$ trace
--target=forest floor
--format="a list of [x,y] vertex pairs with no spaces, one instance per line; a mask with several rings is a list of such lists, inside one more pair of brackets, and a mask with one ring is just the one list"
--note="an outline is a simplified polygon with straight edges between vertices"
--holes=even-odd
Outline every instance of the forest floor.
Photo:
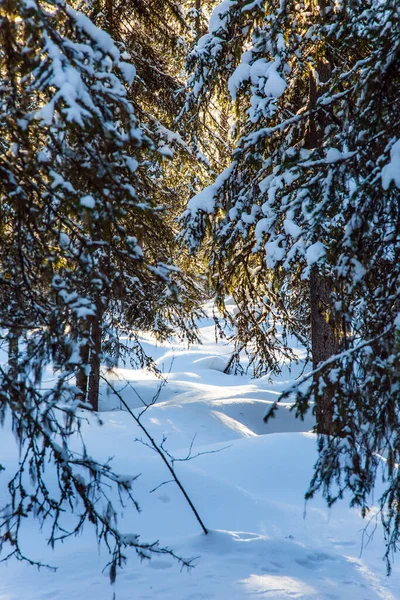
[[[105,460],[112,455],[115,470],[123,474],[140,475],[133,485],[134,495],[143,511],[139,514],[129,507],[120,510],[119,524],[123,531],[140,534],[142,541],[152,542],[158,540],[183,558],[194,558],[194,569],[184,569],[169,555],[159,555],[141,562],[132,551],[127,552],[128,562],[118,573],[115,585],[109,584],[106,549],[97,546],[95,533],[88,525],[82,534],[56,546],[53,552],[46,543],[46,531],[39,532],[37,522],[28,519],[24,530],[23,547],[27,554],[57,567],[56,571],[37,569],[13,560],[0,565],[0,600],[112,600],[114,592],[116,600],[224,600],[289,599],[352,600],[400,600],[400,557],[395,557],[392,575],[387,577],[383,557],[385,546],[380,525],[362,519],[357,509],[349,508],[346,498],[329,510],[320,496],[305,505],[304,498],[317,456],[312,416],[303,421],[296,420],[288,404],[282,405],[276,418],[265,425],[263,417],[282,390],[301,370],[302,362],[290,372],[286,368],[278,378],[265,377],[255,380],[247,376],[224,375],[222,371],[233,349],[224,342],[216,343],[213,322],[210,315],[199,323],[202,345],[189,348],[177,341],[167,345],[154,344],[154,340],[143,338],[145,349],[154,357],[165,374],[165,381],[157,402],[147,410],[142,420],[156,440],[164,445],[175,459],[186,458],[191,449],[191,460],[174,462],[176,470],[210,533],[204,535],[175,483],[166,483],[170,478],[162,461],[143,441],[143,435],[127,411],[121,410],[120,399],[102,387],[101,426],[92,414],[84,414],[83,432],[90,455]],[[136,415],[156,395],[160,382],[155,376],[140,370],[123,368],[107,376]],[[0,457],[6,469],[0,476],[0,505],[4,500],[14,458],[12,435],[3,429],[0,435]],[[379,497],[380,483],[377,488],[375,502]]]

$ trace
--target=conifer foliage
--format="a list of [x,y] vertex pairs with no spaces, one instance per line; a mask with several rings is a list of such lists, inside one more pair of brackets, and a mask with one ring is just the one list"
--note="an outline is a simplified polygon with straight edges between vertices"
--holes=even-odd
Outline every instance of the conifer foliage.
[[[101,360],[112,367],[121,349],[120,337],[123,332],[132,336],[139,362],[149,362],[136,338],[137,329],[154,331],[163,338],[177,329],[194,336],[186,327],[185,285],[177,268],[171,264],[172,233],[156,200],[151,165],[158,160],[152,141],[141,129],[128,94],[136,69],[114,43],[109,34],[95,27],[89,18],[61,0],[2,0],[0,7],[0,213],[1,238],[0,263],[1,337],[9,343],[9,365],[0,367],[0,411],[2,423],[11,423],[21,446],[20,469],[9,484],[10,503],[2,512],[0,545],[19,558],[24,558],[18,537],[24,518],[32,512],[41,520],[52,521],[50,543],[79,532],[87,519],[94,525],[111,552],[111,577],[123,558],[123,547],[134,546],[141,556],[164,551],[155,544],[141,544],[136,535],[123,535],[118,529],[108,489],[114,487],[135,503],[131,487],[133,479],[116,476],[109,464],[99,464],[87,456],[84,444],[74,452],[68,443],[81,428],[76,408],[82,406],[97,409]],[[59,489],[53,493],[47,489],[45,467],[50,462],[57,468]],[[75,527],[67,529],[62,514],[75,505]],[[54,383],[43,386],[43,373],[50,364],[54,371]]]
[[397,1],[312,2],[223,0],[213,12],[208,32],[198,43],[189,58],[189,112],[210,101],[214,90],[225,83],[236,105],[236,139],[231,164],[209,187],[192,199],[184,216],[188,244],[194,249],[207,238],[221,305],[227,292],[232,293],[240,310],[235,320],[239,348],[247,348],[259,374],[273,368],[288,349],[278,335],[277,322],[282,318],[284,331],[311,340],[321,324],[319,340],[312,340],[313,353],[322,347],[321,355],[313,357],[314,371],[287,393],[295,393],[297,410],[301,416],[315,400],[319,431],[331,435],[319,437],[320,456],[308,495],[322,488],[330,504],[350,490],[353,504],[367,512],[380,458],[386,456],[387,491],[380,500],[388,544],[387,559],[400,542],[399,484],[397,468],[400,458],[399,442],[400,358],[399,336],[400,230],[399,196],[400,180],[400,15]]
[[[288,391],[300,417],[314,404],[319,436],[319,456],[308,497],[321,489],[330,505],[347,491],[366,516],[382,455],[386,490],[380,500],[387,541],[387,560],[400,543],[400,410],[400,14],[397,0],[225,0],[218,2],[160,0],[91,0],[83,5],[84,14],[63,0],[0,0],[0,341],[8,347],[8,365],[0,364],[0,421],[15,431],[21,449],[20,468],[9,483],[10,501],[0,516],[0,550],[24,560],[19,531],[29,513],[50,524],[50,544],[79,532],[88,519],[111,552],[111,580],[124,558],[124,547],[132,545],[143,558],[153,552],[171,552],[119,531],[111,496],[117,490],[137,506],[132,490],[134,478],[117,476],[109,464],[99,464],[89,457],[80,435],[80,408],[98,409],[101,367],[112,367],[128,346],[121,340],[130,337],[131,358],[141,365],[154,366],[140,344],[139,331],[149,331],[164,339],[174,332],[194,340],[193,314],[202,292],[175,264],[186,264],[186,251],[176,249],[174,213],[213,172],[220,171],[212,184],[192,198],[183,216],[185,240],[190,249],[210,258],[212,284],[219,308],[235,328],[237,351],[229,364],[239,366],[241,350],[247,352],[254,375],[278,372],[283,361],[295,360],[287,338],[294,334],[312,355],[313,370]],[[189,76],[186,97],[182,91],[181,67],[184,51],[193,38],[197,41],[186,59]],[[49,462],[59,475],[57,492],[46,485]],[[74,508],[74,526],[67,526],[63,513]],[[224,300],[232,294],[238,310],[234,316]],[[214,7],[205,36],[202,25],[210,7]],[[180,133],[173,130],[178,112]]]

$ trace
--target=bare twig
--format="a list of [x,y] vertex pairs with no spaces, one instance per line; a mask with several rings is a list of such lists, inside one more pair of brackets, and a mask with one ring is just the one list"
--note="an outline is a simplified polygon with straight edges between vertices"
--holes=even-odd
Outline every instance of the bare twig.
[[208,531],[193,503],[175,472],[172,464],[168,460],[165,451],[159,446],[139,418],[143,414],[143,410],[138,417],[135,415],[121,395],[107,379],[103,375],[102,378],[105,382],[117,396],[121,403],[125,408],[145,435],[156,452],[157,452],[169,471],[182,493],[190,507],[203,532],[207,535]]

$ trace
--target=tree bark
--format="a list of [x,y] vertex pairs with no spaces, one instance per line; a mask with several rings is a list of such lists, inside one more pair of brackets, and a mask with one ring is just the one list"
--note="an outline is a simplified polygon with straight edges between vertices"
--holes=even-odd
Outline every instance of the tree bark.
[[195,19],[195,42],[196,42],[200,39],[201,35],[201,0],[196,0],[195,7],[196,14]]
[[[311,337],[313,369],[339,351],[339,341],[338,330],[335,326],[332,299],[333,283],[330,277],[318,271],[318,267],[314,266],[311,271],[310,278]],[[317,430],[318,433],[331,435],[335,433],[333,423],[333,407],[331,397],[323,390],[322,394],[315,397]],[[318,115],[310,114],[309,126],[304,145],[309,148],[318,148],[323,144],[324,132],[327,125],[327,117],[322,111]],[[325,59],[321,59],[317,65],[318,80],[323,83],[329,81],[331,74],[331,64]],[[311,71],[309,87],[309,106],[311,110],[316,107],[318,98],[317,80]],[[319,0],[320,14],[323,19],[326,6],[324,0]]]
[[[88,377],[87,373],[89,358],[89,342],[87,339],[86,343],[83,343],[80,348],[81,366],[78,371],[76,377],[76,385],[79,389],[77,396],[81,401],[85,402],[87,401],[88,383]],[[90,323],[87,319],[84,326],[84,330],[89,336],[90,328]]]
[[113,4],[113,0],[106,0],[105,4],[106,6],[106,15],[107,21],[108,31],[112,36],[114,32],[114,25]]
[[[337,332],[334,321],[331,296],[333,285],[328,277],[320,274],[316,267],[313,267],[310,278],[311,333],[313,369],[317,368],[319,364],[325,361],[338,352],[339,348],[339,342]],[[321,395],[316,398],[316,412],[317,432],[332,435],[334,432],[333,421],[333,405],[330,397],[324,390]]]
[[18,372],[19,345],[19,340],[21,333],[20,328],[11,328],[8,334],[8,357],[9,373],[11,377],[16,377]]
[[8,333],[8,374],[10,379],[9,386],[9,390],[10,398],[17,407],[22,401],[21,389],[18,380],[19,358],[19,343],[22,331],[20,327],[11,327]]
[[102,320],[102,309],[98,305],[95,317],[93,318],[91,331],[92,345],[90,356],[90,373],[89,378],[88,401],[91,405],[94,411],[98,411],[99,405],[100,370],[101,356],[101,344],[102,328],[101,324]]

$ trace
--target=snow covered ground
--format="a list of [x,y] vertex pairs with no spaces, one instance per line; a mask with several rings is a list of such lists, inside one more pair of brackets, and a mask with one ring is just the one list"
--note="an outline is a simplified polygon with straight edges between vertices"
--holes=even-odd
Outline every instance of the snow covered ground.
[[[54,552],[46,545],[46,531],[39,532],[37,524],[29,519],[24,532],[24,547],[30,556],[56,566],[58,571],[38,570],[16,561],[0,564],[0,600],[112,600],[114,592],[116,600],[246,600],[257,599],[400,600],[400,558],[395,562],[391,577],[387,577],[383,560],[384,543],[379,525],[371,541],[363,532],[367,523],[344,501],[329,511],[320,497],[304,506],[304,496],[316,458],[316,438],[310,431],[314,424],[311,415],[303,422],[295,420],[287,405],[282,405],[277,417],[266,426],[263,417],[282,389],[300,371],[301,365],[290,372],[285,369],[278,381],[226,375],[222,371],[231,350],[229,346],[215,343],[212,319],[204,319],[200,328],[203,345],[188,349],[183,345],[155,346],[150,339],[145,341],[146,347],[164,371],[167,381],[156,404],[142,418],[152,434],[176,458],[185,458],[192,443],[193,459],[174,464],[210,533],[205,537],[175,483],[161,484],[169,479],[165,466],[152,450],[139,441],[141,434],[128,412],[120,410],[119,399],[102,388],[102,425],[91,415],[86,415],[83,431],[90,455],[106,460],[111,455],[116,470],[124,474],[140,474],[132,489],[143,511],[139,514],[131,508],[121,509],[120,527],[123,531],[139,533],[143,541],[160,540],[160,545],[169,547],[182,557],[195,558],[193,570],[184,570],[168,555],[154,556],[151,561],[140,562],[132,551],[114,586],[110,586],[107,571],[102,571],[108,560],[106,549],[97,547],[94,531],[87,527],[82,535],[57,546]],[[154,376],[140,371],[119,369],[108,377],[135,413],[156,394],[160,382]],[[1,430],[0,457],[7,471],[0,473],[0,505],[4,501],[6,484],[12,468],[14,443],[11,434]]]

